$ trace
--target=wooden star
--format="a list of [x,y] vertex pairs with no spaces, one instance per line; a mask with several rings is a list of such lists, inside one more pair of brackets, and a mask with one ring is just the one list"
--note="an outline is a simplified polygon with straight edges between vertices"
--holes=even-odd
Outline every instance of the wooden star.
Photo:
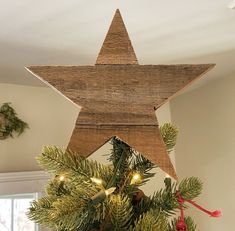
[[81,110],[78,117],[68,148],[77,151],[86,157],[95,151],[114,136],[118,137],[158,166],[169,175],[176,179],[176,174],[159,131],[158,123],[155,114],[155,109],[162,105],[174,96],[182,89],[194,80],[204,74],[214,66],[213,64],[191,65],[139,65],[126,29],[119,11],[117,10],[114,17],[96,62],[95,66],[32,66],[27,69],[38,77],[41,77],[75,103],[81,106]]

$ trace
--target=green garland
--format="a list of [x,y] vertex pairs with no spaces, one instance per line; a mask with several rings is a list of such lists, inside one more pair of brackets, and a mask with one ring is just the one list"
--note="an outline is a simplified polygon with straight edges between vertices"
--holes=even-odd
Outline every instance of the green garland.
[[10,105],[10,103],[4,103],[0,108],[0,139],[5,139],[9,137],[13,137],[13,134],[14,132],[18,134],[18,136],[23,133],[26,128],[28,128],[28,124],[17,117],[17,113],[15,111]]

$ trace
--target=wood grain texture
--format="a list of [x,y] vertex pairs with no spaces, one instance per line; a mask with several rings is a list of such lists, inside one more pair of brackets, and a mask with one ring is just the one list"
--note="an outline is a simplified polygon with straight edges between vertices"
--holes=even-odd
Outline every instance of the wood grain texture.
[[124,23],[119,10],[117,9],[105,39],[103,45],[97,58],[96,64],[138,64],[138,62],[127,31],[125,27]]
[[[134,125],[130,126],[126,125],[119,125],[115,126],[111,125],[86,125],[76,124],[74,131],[69,144],[69,148],[72,150],[78,150],[78,146],[81,154],[83,153],[87,153],[91,154],[114,136],[115,136],[126,142],[126,143],[145,156],[151,161],[159,166],[163,170],[171,174],[172,177],[177,178],[174,168],[169,158],[166,158],[167,155],[164,143],[162,139],[157,125],[142,126]],[[83,145],[86,144],[89,140],[89,145]]]
[[79,117],[79,124],[111,124],[115,125],[120,124],[151,125],[157,123],[154,113],[154,107],[158,107],[184,87],[211,68],[211,64],[204,64],[202,65],[120,65],[106,65],[84,66],[33,66],[28,68],[34,73],[41,77],[71,100],[82,107]]
[[[134,149],[156,164],[168,174],[176,179],[177,176],[161,137],[154,108],[157,108],[173,97],[181,90],[200,77],[213,67],[213,64],[190,65],[138,65],[138,63],[132,61],[136,58],[127,34],[120,30],[119,26],[125,24],[120,24],[121,17],[119,12],[116,12],[114,19],[97,60],[96,66],[32,66],[28,68],[34,74],[41,77],[65,96],[82,107],[78,117],[68,148],[77,151],[84,156],[88,156],[114,136],[118,137],[128,144]],[[113,41],[111,35],[115,33],[120,41]],[[111,59],[109,54],[113,49],[113,55]],[[121,55],[123,49],[125,57]]]

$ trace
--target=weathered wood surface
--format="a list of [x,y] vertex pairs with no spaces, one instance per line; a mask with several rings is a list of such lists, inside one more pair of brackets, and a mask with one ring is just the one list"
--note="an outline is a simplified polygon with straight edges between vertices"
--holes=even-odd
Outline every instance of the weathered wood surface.
[[119,10],[117,10],[111,24],[105,39],[103,45],[97,58],[96,64],[138,64],[138,62],[127,31],[123,21]]
[[[124,52],[131,59],[129,60],[121,56],[119,48],[113,50],[114,58],[110,59],[109,53],[112,45],[112,41],[110,41],[110,46],[105,42],[97,60],[98,65],[92,66],[32,66],[28,68],[34,74],[41,77],[71,100],[82,107],[77,120],[68,148],[80,152],[83,156],[88,156],[112,137],[117,136],[147,158],[156,164],[172,177],[177,178],[177,176],[168,155],[160,134],[154,108],[157,108],[195,80],[200,77],[213,67],[213,64],[191,65],[139,65],[135,61],[133,66],[129,64],[134,60],[133,56]],[[121,32],[120,38],[128,41],[130,37],[126,38]],[[115,14],[119,21],[120,14],[119,12]],[[123,42],[124,51],[128,50],[125,46],[126,42]],[[124,64],[120,62],[120,57],[124,60]],[[122,46],[119,41],[115,45]],[[113,34],[115,28],[111,25]],[[105,41],[109,41],[108,34]],[[102,52],[108,48],[109,52]],[[118,29],[117,35],[122,30]],[[131,54],[135,52],[131,50]]]
[[[78,150],[78,146],[81,153],[90,153],[96,150],[105,143],[110,140],[111,137],[116,136],[125,142],[147,158],[154,163],[157,163],[158,166],[170,174],[175,178],[177,178],[176,174],[170,170],[173,167],[171,163],[167,157],[166,159],[166,151],[164,143],[161,136],[157,125],[142,126],[134,125],[103,125],[84,125],[76,124],[74,131],[69,144],[69,148],[73,150]],[[83,145],[88,144],[88,140],[90,145]]]
[[107,65],[85,66],[33,66],[28,69],[40,76],[74,102],[83,107],[79,117],[79,124],[121,124],[149,125],[156,124],[156,120],[154,112],[154,107],[158,107],[180,90],[186,86],[195,79],[211,68],[211,64],[205,65],[123,65]]

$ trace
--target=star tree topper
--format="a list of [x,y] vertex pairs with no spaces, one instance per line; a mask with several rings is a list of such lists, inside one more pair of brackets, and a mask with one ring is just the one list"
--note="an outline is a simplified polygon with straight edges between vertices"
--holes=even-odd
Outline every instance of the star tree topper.
[[162,105],[174,96],[182,89],[194,80],[204,74],[214,66],[213,64],[191,65],[139,65],[126,29],[118,9],[115,14],[99,54],[95,66],[32,66],[28,67],[29,71],[39,78],[41,77],[75,103],[82,107],[78,117],[69,143],[68,148],[72,150],[77,151],[86,157],[91,154],[114,136],[118,137],[158,166],[169,175],[176,179],[178,179],[168,154],[160,133],[158,123],[155,114],[155,109]]

